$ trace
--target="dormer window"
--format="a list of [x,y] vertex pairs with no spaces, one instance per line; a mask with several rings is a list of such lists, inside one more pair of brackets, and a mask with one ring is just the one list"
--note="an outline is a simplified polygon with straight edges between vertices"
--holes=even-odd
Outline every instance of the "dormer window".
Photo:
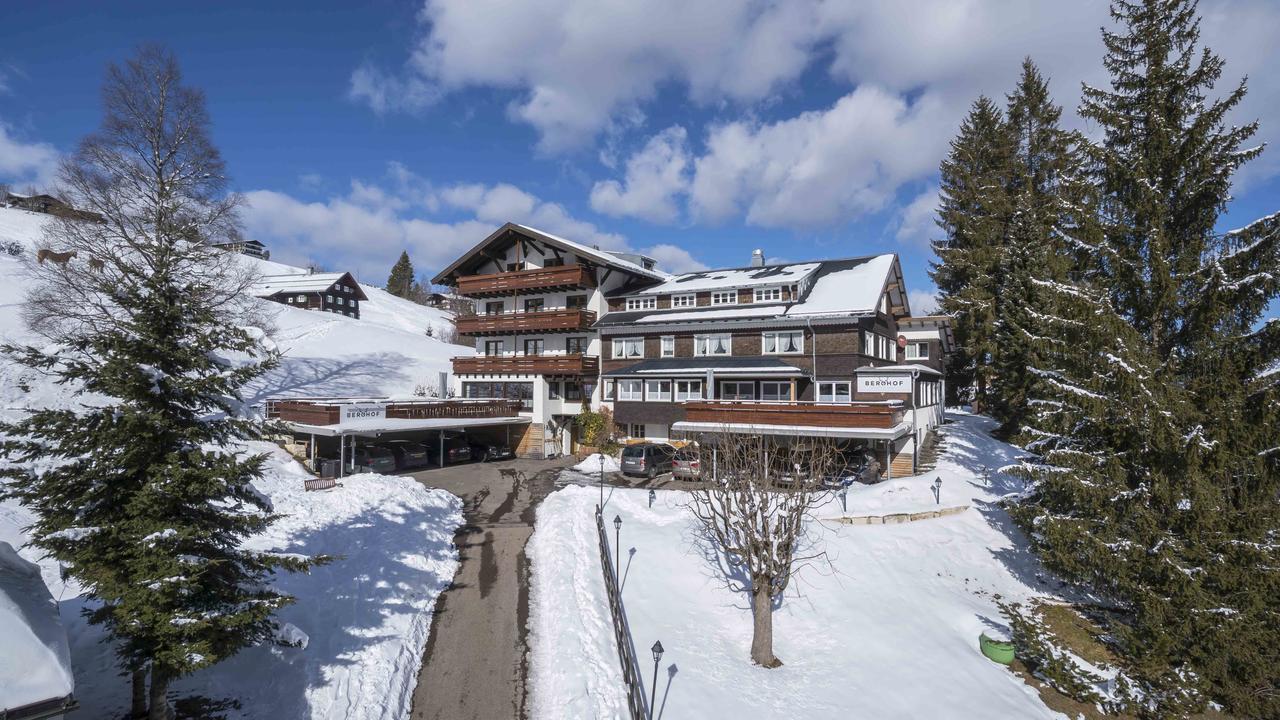
[[725,291],[716,291],[711,293],[711,305],[720,305],[737,304],[738,294],[736,290],[727,290]]
[[754,302],[758,303],[765,302],[776,302],[782,300],[782,287],[773,287],[771,288],[756,288],[754,291]]
[[671,296],[671,308],[692,307],[696,305],[696,294],[681,294]]
[[626,311],[648,310],[655,309],[657,300],[655,296],[628,298],[626,302]]

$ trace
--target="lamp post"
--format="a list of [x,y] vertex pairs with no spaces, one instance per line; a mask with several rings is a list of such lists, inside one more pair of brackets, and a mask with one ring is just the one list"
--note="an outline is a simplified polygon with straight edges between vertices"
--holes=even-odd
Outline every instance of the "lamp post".
[[935,496],[935,503],[940,505],[940,490],[942,483],[940,476],[938,476],[933,484],[933,488]]
[[840,495],[842,503],[842,512],[847,513],[847,491],[848,489],[847,485],[841,486]]
[[604,498],[603,488],[604,480],[605,456],[602,448],[600,452],[600,472],[599,477],[600,499],[599,507],[603,510]]
[[649,708],[649,718],[652,720],[654,716],[654,705],[656,701],[656,688],[659,663],[664,651],[663,647],[660,641],[656,641],[651,649],[654,660],[653,682],[651,688],[651,698]]
[[650,489],[648,493],[648,497],[649,507],[651,509],[656,499],[656,492],[654,489]]
[[620,515],[616,515],[613,523],[615,527],[615,546],[616,574],[616,578],[619,585],[619,593],[621,590],[621,577],[620,560],[621,556],[620,549],[620,529],[622,522]]

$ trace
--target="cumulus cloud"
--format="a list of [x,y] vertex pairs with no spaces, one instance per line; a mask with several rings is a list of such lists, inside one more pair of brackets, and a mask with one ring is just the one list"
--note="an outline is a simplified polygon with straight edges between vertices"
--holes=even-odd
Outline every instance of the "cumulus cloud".
[[912,314],[917,316],[932,314],[938,310],[938,301],[935,290],[921,290],[917,289],[908,291],[908,301]]
[[664,271],[675,274],[705,270],[709,268],[709,266],[693,257],[688,251],[675,245],[663,243],[651,246],[641,252],[657,261],[658,268]]
[[16,189],[25,189],[28,185],[44,190],[51,186],[55,178],[60,155],[52,145],[44,142],[25,140],[17,135],[12,127],[0,120],[0,181],[12,185]]
[[895,234],[898,241],[927,248],[931,240],[937,238],[938,230],[936,223],[939,200],[939,188],[932,185],[899,211],[898,226]]
[[677,196],[686,190],[689,184],[688,171],[690,160],[686,146],[687,133],[684,128],[676,126],[667,129],[651,138],[643,148],[627,160],[624,181],[609,180],[597,182],[592,189],[590,196],[591,207],[598,212],[615,217],[626,216],[636,217],[655,222],[672,222],[678,218]]

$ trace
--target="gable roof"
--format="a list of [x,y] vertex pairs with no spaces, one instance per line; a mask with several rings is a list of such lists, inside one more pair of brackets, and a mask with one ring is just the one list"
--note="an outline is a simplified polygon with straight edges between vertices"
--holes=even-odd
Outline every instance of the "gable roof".
[[719,269],[691,272],[674,276],[662,283],[627,293],[610,293],[615,296],[621,294],[648,295],[674,294],[732,288],[797,284],[822,266],[822,262],[806,262],[752,267]]
[[451,284],[460,269],[490,261],[482,254],[488,247],[516,242],[516,236],[544,244],[575,255],[585,262],[616,269],[644,279],[650,282],[666,281],[671,275],[660,271],[647,269],[635,263],[610,253],[527,226],[508,222],[467,251],[433,278],[434,284]]
[[354,287],[357,299],[362,300],[368,299],[359,284],[349,272],[337,273],[291,274],[266,276],[259,278],[250,291],[256,297],[269,297],[282,293],[309,293],[324,292],[341,281]]

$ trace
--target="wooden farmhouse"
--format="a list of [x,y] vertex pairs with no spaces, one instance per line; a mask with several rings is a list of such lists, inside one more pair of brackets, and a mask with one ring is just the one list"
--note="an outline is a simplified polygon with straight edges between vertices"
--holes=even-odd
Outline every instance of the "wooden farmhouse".
[[333,313],[359,319],[360,302],[369,299],[352,275],[346,272],[336,273],[292,274],[262,277],[252,291],[255,296],[299,308]]

